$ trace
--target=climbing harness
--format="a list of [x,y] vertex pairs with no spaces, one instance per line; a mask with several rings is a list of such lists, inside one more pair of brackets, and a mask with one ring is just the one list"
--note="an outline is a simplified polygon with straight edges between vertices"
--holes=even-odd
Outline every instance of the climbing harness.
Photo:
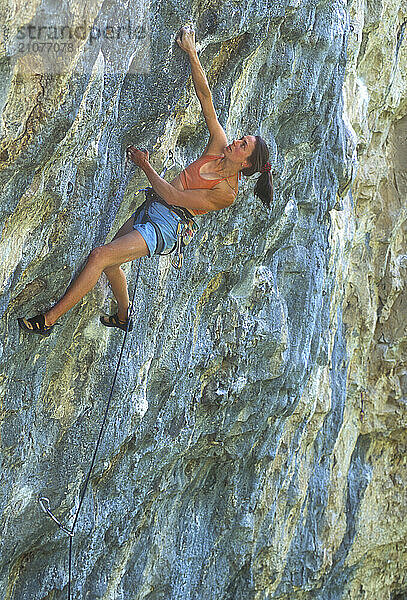
[[[190,242],[198,229],[198,224],[194,221],[194,217],[186,208],[168,204],[165,200],[158,195],[152,187],[148,187],[137,190],[145,192],[145,200],[137,209],[135,215],[135,220],[144,209],[144,214],[141,221],[141,224],[149,222],[154,228],[157,238],[157,247],[155,253],[157,255],[166,255],[170,254],[176,250],[177,254],[171,261],[172,266],[179,269],[183,266],[183,253],[184,249]],[[174,214],[181,220],[177,227],[177,239],[172,249],[167,252],[163,252],[165,244],[159,227],[149,216],[149,208],[153,202],[158,202],[164,206]],[[166,158],[161,176],[162,178],[168,168],[172,168],[176,163],[172,150],[170,150]],[[170,167],[167,166],[169,156],[173,160]],[[126,161],[128,160],[126,148]],[[146,152],[144,148],[139,150]]]
[[[151,188],[145,188],[146,200],[140,205],[135,214],[135,220],[142,210],[145,210],[141,223],[148,222],[152,224],[156,232],[157,238],[157,248],[155,254],[160,255],[168,255],[176,250],[176,255],[171,262],[172,266],[179,269],[183,266],[183,253],[184,249],[190,242],[198,229],[198,224],[194,221],[193,216],[187,209],[169,204],[163,199]],[[159,227],[149,216],[148,212],[150,207],[153,202],[158,202],[167,208],[181,219],[177,227],[177,239],[172,249],[167,252],[163,252],[164,246],[164,241]]]
[[[108,414],[125,347],[130,324],[135,316],[136,309],[134,300],[140,273],[141,259],[139,259],[126,329],[124,335],[116,368],[94,451],[89,469],[83,484],[79,499],[78,507],[74,515],[71,528],[64,526],[59,519],[55,516],[50,508],[50,500],[45,495],[38,498],[39,505],[46,515],[54,521],[63,532],[69,536],[69,561],[68,584],[68,600],[71,600],[72,574],[73,541],[75,530],[95,463],[100,444],[104,434]],[[171,264],[178,269],[182,268],[183,258],[183,248],[188,245],[198,228],[190,213],[186,209],[168,204],[154,192],[153,188],[143,188],[137,191],[145,191],[147,200],[137,209],[136,214],[145,208],[142,222],[151,222],[156,231],[158,244],[156,254],[162,254],[164,243],[160,229],[148,216],[148,210],[152,202],[157,201],[164,205],[181,219],[177,229],[177,241],[168,254],[176,250],[178,255],[173,259]],[[123,175],[118,190],[118,196],[122,200],[128,179],[127,174],[129,162],[126,156]],[[167,166],[161,175],[165,173]]]

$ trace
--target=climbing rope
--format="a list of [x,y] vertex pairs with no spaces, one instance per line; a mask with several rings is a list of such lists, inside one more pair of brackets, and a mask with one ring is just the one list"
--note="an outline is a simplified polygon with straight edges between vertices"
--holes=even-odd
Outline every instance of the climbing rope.
[[124,337],[122,343],[119,357],[113,379],[99,432],[96,444],[89,469],[80,496],[79,504],[74,517],[72,525],[70,528],[65,527],[55,516],[49,508],[50,503],[48,497],[40,497],[38,501],[44,512],[59,526],[61,530],[69,536],[69,562],[68,585],[68,600],[71,600],[72,566],[72,556],[74,532],[84,500],[90,479],[93,470],[100,444],[102,440],[109,410],[116,382],[120,367],[128,333],[129,325],[134,317],[135,311],[134,300],[140,273],[141,260],[139,260],[133,292],[129,317]]
[[140,270],[141,260],[139,260],[131,303],[130,313],[124,337],[122,343],[120,353],[110,391],[98,437],[91,463],[80,498],[79,504],[73,522],[71,529],[69,533],[70,538],[69,543],[69,564],[68,587],[68,600],[71,600],[72,561],[72,551],[74,530],[78,519],[85,496],[96,458],[99,447],[104,433],[107,417],[113,394],[116,381],[119,371],[124,350],[128,333],[129,325],[133,317],[134,311],[134,300],[138,282]]

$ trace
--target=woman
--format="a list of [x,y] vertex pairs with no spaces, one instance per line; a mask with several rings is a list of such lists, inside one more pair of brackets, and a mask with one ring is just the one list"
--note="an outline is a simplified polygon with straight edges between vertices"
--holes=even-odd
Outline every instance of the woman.
[[[190,165],[170,183],[162,179],[149,163],[149,153],[130,146],[127,151],[128,157],[144,171],[152,187],[148,189],[154,200],[147,216],[154,222],[141,223],[144,213],[135,213],[123,225],[110,243],[96,248],[90,253],[86,265],[58,303],[44,314],[31,318],[18,318],[19,325],[26,332],[48,336],[57,320],[80,301],[96,284],[102,272],[106,274],[117,302],[118,310],[116,314],[108,317],[101,317],[102,324],[126,330],[128,325],[128,315],[129,299],[126,279],[121,264],[145,256],[151,256],[157,252],[157,224],[164,242],[164,250],[173,247],[176,240],[177,227],[182,218],[182,211],[194,216],[225,208],[233,203],[238,191],[238,179],[242,175],[249,176],[257,172],[263,173],[257,181],[254,193],[269,207],[272,199],[272,182],[267,144],[260,136],[246,135],[228,145],[225,133],[218,121],[213,105],[211,93],[195,47],[195,33],[186,26],[178,32],[176,39],[178,44],[189,56],[194,86],[210,133],[210,139],[201,157]],[[174,206],[173,211],[164,204]]]

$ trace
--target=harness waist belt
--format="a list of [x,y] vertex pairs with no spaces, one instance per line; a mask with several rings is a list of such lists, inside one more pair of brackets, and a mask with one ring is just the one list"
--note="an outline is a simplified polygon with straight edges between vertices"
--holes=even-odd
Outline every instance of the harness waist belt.
[[165,200],[158,195],[153,188],[149,187],[145,191],[145,196],[148,202],[150,203],[154,201],[158,202],[162,204],[179,216],[184,222],[189,222],[187,221],[193,220],[195,215],[192,215],[186,208],[168,204]]

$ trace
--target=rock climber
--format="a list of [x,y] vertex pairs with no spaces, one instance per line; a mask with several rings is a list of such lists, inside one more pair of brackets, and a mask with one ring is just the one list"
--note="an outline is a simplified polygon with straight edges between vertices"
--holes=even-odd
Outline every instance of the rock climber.
[[153,256],[157,251],[158,240],[157,225],[161,240],[161,251],[172,248],[177,240],[177,227],[185,212],[191,218],[228,207],[234,202],[238,191],[238,179],[261,172],[253,192],[269,207],[273,196],[271,168],[268,148],[265,141],[258,135],[245,135],[229,144],[224,131],[217,118],[213,104],[211,92],[195,46],[195,34],[192,28],[185,26],[177,32],[176,41],[189,58],[195,90],[201,105],[210,136],[202,156],[192,163],[169,183],[160,177],[149,162],[149,153],[131,146],[127,149],[127,156],[144,172],[152,187],[147,189],[154,200],[149,207],[147,222],[143,222],[143,211],[136,211],[120,228],[111,242],[92,250],[83,269],[60,300],[46,312],[31,318],[18,318],[19,326],[27,332],[44,336],[49,335],[58,319],[78,303],[96,284],[102,273],[106,274],[117,303],[117,314],[99,318],[104,326],[130,330],[129,315],[129,299],[126,277],[121,267],[123,263],[145,256]]

